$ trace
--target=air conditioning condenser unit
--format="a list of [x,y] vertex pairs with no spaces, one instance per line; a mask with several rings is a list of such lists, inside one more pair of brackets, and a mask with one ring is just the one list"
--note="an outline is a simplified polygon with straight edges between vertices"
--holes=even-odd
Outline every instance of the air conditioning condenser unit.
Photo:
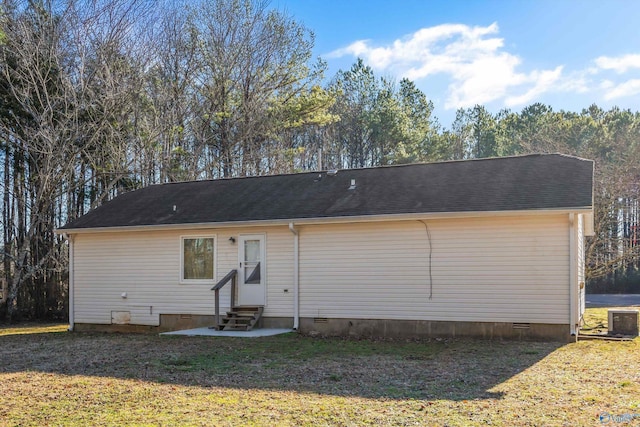
[[639,336],[639,310],[608,310],[608,331],[610,335],[622,335]]

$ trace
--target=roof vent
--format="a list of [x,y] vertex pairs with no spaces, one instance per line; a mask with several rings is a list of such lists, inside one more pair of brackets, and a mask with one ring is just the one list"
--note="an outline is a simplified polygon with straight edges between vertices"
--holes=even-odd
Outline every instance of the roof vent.
[[351,179],[350,188],[349,186],[348,190],[355,190],[356,188],[356,181],[355,179]]
[[332,176],[333,176],[337,175],[338,171],[339,170],[333,169],[327,171],[327,175]]

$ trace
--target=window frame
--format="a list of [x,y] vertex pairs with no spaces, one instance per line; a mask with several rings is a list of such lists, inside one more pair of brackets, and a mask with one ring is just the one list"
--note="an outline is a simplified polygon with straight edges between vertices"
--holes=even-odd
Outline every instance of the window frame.
[[[180,260],[179,283],[182,284],[205,284],[210,285],[216,283],[217,267],[217,234],[195,234],[191,235],[180,235],[180,243],[179,256]],[[184,242],[189,239],[213,239],[213,277],[205,279],[184,279]]]

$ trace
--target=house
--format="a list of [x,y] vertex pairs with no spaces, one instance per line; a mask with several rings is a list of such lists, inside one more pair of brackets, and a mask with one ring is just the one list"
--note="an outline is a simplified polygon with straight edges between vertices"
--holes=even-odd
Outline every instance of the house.
[[222,313],[237,306],[261,308],[260,325],[267,327],[292,327],[306,333],[370,336],[476,336],[490,338],[544,338],[570,340],[579,330],[584,310],[584,238],[593,233],[593,161],[557,154],[508,157],[162,184],[123,194],[61,228],[70,244],[70,323],[72,329],[166,330],[214,324],[215,300],[212,288],[224,278],[237,277],[237,290],[227,285],[218,290]]

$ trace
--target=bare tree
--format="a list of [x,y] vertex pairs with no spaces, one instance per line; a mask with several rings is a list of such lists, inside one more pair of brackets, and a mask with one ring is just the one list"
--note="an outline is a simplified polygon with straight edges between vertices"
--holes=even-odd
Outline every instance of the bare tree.
[[192,10],[189,19],[191,34],[199,39],[197,54],[199,68],[196,76],[197,94],[203,110],[199,116],[198,138],[214,153],[206,171],[208,177],[256,174],[260,174],[263,168],[264,146],[272,142],[276,131],[271,112],[282,104],[310,91],[313,83],[317,82],[323,70],[322,63],[315,68],[309,65],[313,43],[313,34],[277,10],[269,9],[266,1],[232,0],[221,0],[202,4]]
[[[100,2],[31,2],[23,7],[5,4],[6,15],[1,27],[6,39],[0,51],[0,76],[4,98],[8,106],[3,112],[0,129],[5,155],[3,220],[4,234],[4,273],[9,285],[7,312],[11,319],[19,314],[18,298],[31,303],[31,313],[40,316],[59,309],[64,292],[62,276],[65,272],[65,243],[52,232],[56,226],[82,212],[87,202],[97,202],[119,185],[128,174],[127,168],[131,121],[131,96],[137,89],[128,84],[133,68],[127,58],[126,41],[131,38],[134,2]],[[84,199],[87,181],[92,185],[89,200]]]

